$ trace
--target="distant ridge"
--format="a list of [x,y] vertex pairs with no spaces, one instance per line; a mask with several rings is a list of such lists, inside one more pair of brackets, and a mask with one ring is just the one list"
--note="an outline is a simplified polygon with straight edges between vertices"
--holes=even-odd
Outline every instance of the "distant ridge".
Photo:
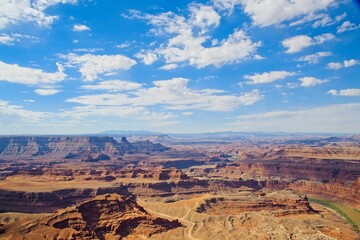
[[94,160],[92,155],[96,155],[96,159],[103,160],[108,158],[126,153],[138,153],[161,152],[170,149],[160,144],[155,144],[149,141],[140,141],[129,143],[125,137],[122,138],[120,142],[109,136],[54,136],[50,137],[46,136],[11,136],[9,137],[0,137],[0,156],[5,157],[13,157],[20,156],[25,157],[46,156],[53,155],[64,157],[67,159],[76,158],[90,157],[90,160]]
[[109,130],[107,131],[101,132],[96,135],[161,135],[164,133],[159,132],[155,132],[143,130]]

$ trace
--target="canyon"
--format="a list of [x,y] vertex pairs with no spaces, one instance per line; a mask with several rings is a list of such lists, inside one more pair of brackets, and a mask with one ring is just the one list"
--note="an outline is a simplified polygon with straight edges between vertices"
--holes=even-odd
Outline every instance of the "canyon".
[[[231,239],[257,237],[268,238],[276,236],[280,239],[303,239],[313,235],[321,239],[359,239],[359,231],[330,210],[308,200],[307,196],[320,198],[345,204],[360,215],[360,142],[355,138],[332,138],[309,140],[249,140],[224,142],[210,139],[212,143],[194,142],[187,144],[180,142],[164,143],[153,143],[143,136],[139,137],[141,141],[129,142],[126,137],[110,136],[0,136],[0,239],[20,239],[23,234],[51,239],[139,239],[139,235],[146,239]],[[123,221],[131,227],[125,234],[120,229]],[[116,214],[122,205],[126,206],[121,214]],[[263,226],[255,235],[254,226]],[[299,227],[291,230],[291,225]],[[280,224],[282,229],[275,229]],[[118,206],[116,211],[111,207]],[[242,233],[234,229],[242,229]]]

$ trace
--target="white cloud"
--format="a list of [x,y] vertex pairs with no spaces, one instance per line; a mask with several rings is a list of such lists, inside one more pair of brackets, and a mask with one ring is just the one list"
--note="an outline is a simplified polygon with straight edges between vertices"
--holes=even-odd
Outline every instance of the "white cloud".
[[15,40],[15,38],[10,36],[6,34],[2,34],[1,36],[0,34],[0,44],[7,45],[13,45],[13,43]]
[[350,104],[346,104],[328,105],[311,108],[305,108],[292,110],[272,111],[256,114],[251,114],[238,116],[237,120],[229,124],[233,129],[236,128],[236,131],[252,131],[256,128],[256,131],[270,131],[289,132],[326,132],[330,133],[337,132],[348,133],[360,132],[360,127],[359,123],[360,115],[360,103],[352,103]]
[[248,84],[257,84],[270,83],[278,80],[282,80],[288,77],[296,75],[296,73],[295,72],[281,71],[272,71],[270,72],[266,72],[259,74],[258,73],[253,75],[245,75],[244,78],[251,81],[245,82]]
[[242,0],[213,0],[213,3],[215,7],[216,8],[223,11],[228,11],[228,15],[230,15],[232,14],[234,10],[237,5],[240,5]]
[[176,64],[169,64],[165,65],[161,67],[160,68],[160,69],[165,70],[170,70],[175,69],[179,66]]
[[312,38],[306,35],[299,35],[297,36],[291,37],[283,40],[282,43],[283,46],[288,49],[287,50],[286,53],[293,53],[300,52],[302,49],[310,46],[313,45],[313,41]]
[[76,107],[72,109],[60,112],[57,116],[61,118],[79,120],[81,124],[83,119],[93,118],[95,117],[99,118],[99,122],[103,122],[105,117],[109,117],[118,119],[133,119],[135,120],[146,121],[148,125],[150,121],[158,122],[162,123],[168,120],[174,119],[176,117],[174,114],[166,112],[155,112],[151,111],[144,107],[140,106],[106,106],[89,105]]
[[335,17],[335,20],[338,22],[346,18],[347,14],[345,11],[344,13]]
[[290,23],[289,26],[297,26],[305,24],[309,22],[311,22],[322,18],[323,16],[323,14],[319,14],[309,13],[311,14],[307,15],[300,19]]
[[326,93],[333,95],[344,96],[360,96],[360,89],[357,89],[353,88],[351,89],[344,89],[339,91],[335,90],[330,90]]
[[329,16],[329,14],[323,13],[311,13],[307,15],[300,19],[290,23],[289,25],[292,26],[296,26],[303,25],[307,23],[312,22],[312,27],[315,28],[324,27],[333,25],[338,22],[345,18],[347,15],[348,14],[344,13],[335,17],[334,19]]
[[193,26],[200,27],[203,31],[207,31],[208,27],[212,26],[217,27],[219,26],[221,17],[219,15],[211,6],[207,6],[200,4],[192,4],[189,6],[190,16],[189,22],[191,22]]
[[321,58],[330,56],[333,54],[330,52],[317,52],[317,53],[304,56],[301,57],[296,60],[298,61],[307,62],[309,64],[318,64],[321,59]]
[[6,101],[0,100],[0,125],[4,126],[16,124],[16,123],[21,122],[29,124],[30,123],[37,123],[42,120],[50,116],[51,114],[43,112],[39,112],[29,111],[23,108],[23,106],[15,105],[13,105]]
[[325,33],[327,34],[324,34],[313,37],[313,45],[323,44],[324,42],[334,39],[335,37],[334,35],[330,33]]
[[0,61],[0,81],[4,81],[29,85],[49,85],[57,83],[63,81],[68,76],[64,72],[63,66],[57,63],[58,71],[53,73],[44,72],[43,70],[34,68],[22,67],[15,64],[8,64]]
[[130,46],[134,43],[136,42],[134,41],[127,41],[121,44],[116,45],[116,47],[122,49],[122,48],[126,48]]
[[337,90],[331,89],[333,90],[330,90],[326,93],[333,95],[337,95],[338,94]]
[[360,64],[359,60],[353,59],[349,59],[351,60],[344,60],[343,63],[339,62],[331,62],[327,64],[327,68],[331,69],[336,70],[343,68],[346,68],[354,66]]
[[212,111],[230,111],[241,106],[254,104],[262,98],[262,96],[258,90],[255,90],[238,95],[226,95],[222,90],[214,89],[192,89],[187,86],[189,81],[188,79],[180,78],[176,78],[168,80],[154,81],[153,86],[149,88],[140,88],[130,94],[121,93],[119,94],[109,94],[89,95],[81,96],[67,100],[67,102],[72,102],[87,105],[110,106],[145,106],[164,105],[165,108],[173,110],[189,110],[194,109]]
[[78,32],[84,31],[88,31],[92,30],[87,26],[82,24],[75,24],[74,26],[73,24],[73,29],[71,30]]
[[328,33],[324,34],[313,37],[313,38],[306,35],[299,35],[284,39],[282,42],[283,47],[287,48],[286,53],[295,53],[299,52],[305,48],[309,47],[310,46],[323,44],[325,42],[333,39],[336,37],[332,34]]
[[141,88],[142,84],[121,80],[107,80],[109,81],[104,81],[100,82],[95,85],[85,85],[81,86],[82,89],[93,90],[105,90],[111,92],[117,92],[122,91],[133,90]]
[[35,93],[39,95],[44,96],[54,95],[60,92],[61,92],[61,90],[55,89],[38,89],[34,90]]
[[87,129],[83,132],[87,132],[97,126],[109,124],[109,126],[113,126],[114,122],[118,125],[122,119],[122,124],[127,124],[127,126],[137,123],[146,123],[146,126],[168,125],[177,123],[173,120],[178,116],[172,113],[166,112],[157,112],[151,111],[144,107],[138,106],[96,106],[92,105],[75,107],[70,109],[57,111],[58,112],[39,112],[26,110],[23,106],[13,105],[8,102],[0,100],[0,130],[3,134],[6,133],[13,134],[17,131],[19,134],[30,133],[42,133],[47,134],[51,133],[53,129],[56,129],[54,134],[59,134],[59,129],[62,130],[61,134],[74,132],[78,133],[83,129]]
[[156,54],[152,53],[146,53],[142,52],[144,53],[138,53],[134,56],[140,59],[142,59],[142,62],[147,65],[150,65],[158,59],[158,56]]
[[343,68],[343,64],[338,62],[337,63],[335,62],[331,62],[327,64],[327,68],[331,69],[336,70]]
[[93,53],[104,50],[103,48],[77,48],[72,51],[77,52],[82,52]]
[[304,78],[299,78],[299,80],[301,83],[300,85],[304,87],[310,87],[322,84],[328,82],[328,80],[322,80],[312,77],[302,77]]
[[[134,10],[129,12],[131,15],[125,17],[141,19],[146,21],[154,27],[150,31],[159,36],[168,37],[168,40],[157,48],[152,50],[142,50],[136,56],[142,58],[145,63],[150,64],[160,58],[165,58],[165,69],[169,66],[174,67],[182,66],[186,64],[201,68],[211,65],[218,67],[228,64],[238,63],[249,58],[255,58],[257,48],[261,46],[261,42],[254,42],[241,30],[236,30],[226,38],[221,40],[213,39],[209,34],[210,30],[219,26],[220,22],[220,17],[212,7],[199,4],[191,4],[187,7],[189,13],[187,17],[170,12],[162,13],[157,15],[143,14]],[[206,43],[214,43],[209,47],[205,47]]]
[[236,4],[242,4],[244,12],[252,18],[253,24],[259,26],[263,27],[273,25],[277,25],[284,22],[301,16],[306,15],[313,13],[314,14],[321,10],[325,10],[326,9],[337,2],[334,0],[324,0],[320,1],[316,0],[278,0],[275,2],[272,0],[259,0],[255,1],[251,0],[225,0],[223,5],[218,3],[222,0],[215,0],[215,6],[219,6],[223,8],[227,7],[231,12]]
[[313,28],[316,28],[329,26],[334,24],[334,22],[332,18],[327,15],[324,16],[324,17],[314,22],[312,25]]
[[11,25],[18,24],[24,22],[31,22],[36,24],[40,26],[49,26],[59,17],[52,15],[48,15],[44,12],[50,7],[59,4],[73,4],[77,3],[77,0],[36,0],[32,1],[26,0],[5,0],[1,2],[0,21],[0,29],[3,29]]
[[8,45],[14,45],[15,42],[18,42],[22,40],[23,39],[30,39],[34,41],[38,41],[38,38],[37,38],[33,36],[25,35],[16,33],[12,33],[10,34],[4,34],[0,35],[0,46],[1,44]]
[[346,68],[357,65],[359,64],[359,60],[351,59],[349,60],[344,60],[344,63],[343,64],[345,68]]
[[342,33],[348,31],[356,30],[356,29],[360,28],[360,25],[355,25],[357,24],[352,23],[349,21],[345,21],[342,25],[337,28],[337,33]]
[[81,74],[85,81],[93,81],[99,78],[98,74],[102,74],[111,73],[120,70],[129,70],[132,66],[136,64],[136,61],[132,59],[122,55],[99,55],[87,54],[83,55],[69,54],[62,57],[68,60],[68,65],[78,67]]

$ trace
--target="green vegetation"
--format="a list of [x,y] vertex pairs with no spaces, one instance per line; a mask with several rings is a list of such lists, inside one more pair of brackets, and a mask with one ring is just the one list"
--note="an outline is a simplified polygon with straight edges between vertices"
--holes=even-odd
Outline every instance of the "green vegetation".
[[[322,199],[313,198],[309,197],[308,199],[311,203],[312,202],[322,205],[326,207],[334,210],[340,215],[350,224],[358,231],[360,231],[359,219],[360,215],[356,213],[359,213],[359,210],[352,208],[351,209],[347,206],[340,204],[335,203]],[[356,221],[357,223],[353,222]],[[351,214],[351,216],[348,215]]]

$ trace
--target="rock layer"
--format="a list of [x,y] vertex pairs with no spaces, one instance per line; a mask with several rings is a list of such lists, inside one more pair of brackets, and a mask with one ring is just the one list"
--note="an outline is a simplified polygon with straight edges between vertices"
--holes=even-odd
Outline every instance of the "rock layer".
[[154,234],[166,231],[181,226],[177,220],[171,221],[161,218],[154,217],[149,214],[130,197],[122,197],[116,194],[107,194],[99,196],[94,199],[84,202],[79,205],[56,211],[54,214],[34,221],[18,223],[3,228],[4,235],[1,237],[12,239],[80,239],[88,240],[93,239],[122,239],[129,236],[133,237],[140,236],[144,236],[148,237]]
[[[125,138],[120,143],[111,137],[92,137],[76,136],[40,137],[16,136],[14,137],[0,137],[0,157],[28,157],[45,156],[50,157],[53,155],[69,159],[74,158],[82,158],[85,153],[86,159],[95,154],[105,154],[111,156],[120,155],[126,153],[134,153],[161,152],[170,149],[160,144],[154,144],[149,141],[130,143]],[[107,158],[103,155],[101,160]],[[92,160],[97,158],[91,157]]]

